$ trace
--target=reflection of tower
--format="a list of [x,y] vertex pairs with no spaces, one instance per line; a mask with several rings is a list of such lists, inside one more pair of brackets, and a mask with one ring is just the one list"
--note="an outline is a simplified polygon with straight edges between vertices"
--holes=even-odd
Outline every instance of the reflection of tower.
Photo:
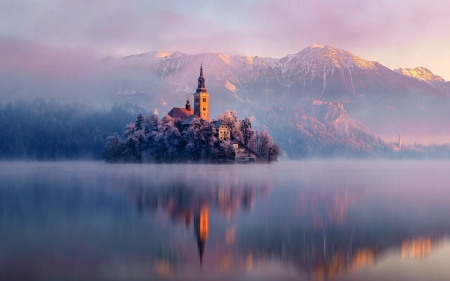
[[402,141],[400,136],[399,134],[398,145],[400,152],[402,149]]
[[200,264],[202,264],[203,255],[205,243],[208,236],[209,228],[209,206],[205,205],[200,208],[200,212],[196,212],[194,215],[194,229],[197,240],[198,248],[200,259]]

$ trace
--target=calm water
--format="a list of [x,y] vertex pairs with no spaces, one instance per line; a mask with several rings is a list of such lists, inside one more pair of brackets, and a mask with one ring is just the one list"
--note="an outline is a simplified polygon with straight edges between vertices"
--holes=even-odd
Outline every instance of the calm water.
[[43,163],[0,163],[0,280],[409,280],[450,280],[450,162],[285,162],[266,165],[115,165],[89,162]]

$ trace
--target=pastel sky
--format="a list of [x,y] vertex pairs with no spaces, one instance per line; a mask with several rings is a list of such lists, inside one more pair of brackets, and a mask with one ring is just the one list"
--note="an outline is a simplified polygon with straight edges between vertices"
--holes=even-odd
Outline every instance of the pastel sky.
[[390,68],[424,66],[445,79],[450,81],[450,1],[394,0],[231,0],[224,1],[212,0],[56,0],[0,0],[0,71],[5,68],[20,67],[30,68],[48,61],[79,64],[80,61],[107,56],[122,56],[156,50],[165,51],[179,51],[190,54],[215,52],[279,58],[292,53],[296,53],[312,43],[331,45],[351,52],[365,59],[377,61]]

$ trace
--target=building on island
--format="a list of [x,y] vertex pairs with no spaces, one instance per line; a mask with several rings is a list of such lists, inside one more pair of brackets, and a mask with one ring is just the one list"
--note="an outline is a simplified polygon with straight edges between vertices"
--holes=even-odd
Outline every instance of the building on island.
[[209,122],[210,113],[209,104],[209,94],[205,86],[205,79],[203,75],[203,68],[201,64],[200,70],[200,74],[198,80],[198,86],[196,91],[194,94],[194,109],[192,109],[188,98],[186,102],[185,108],[180,108],[174,107],[167,115],[173,118],[178,118],[182,120],[182,128],[185,129],[192,125],[195,119],[201,118]]
[[182,120],[186,119],[188,117],[193,115],[194,114],[194,110],[191,109],[191,105],[189,99],[187,99],[186,103],[185,108],[178,108],[174,107],[167,115],[168,115],[173,118],[178,118]]
[[210,110],[209,109],[209,95],[206,89],[205,84],[205,79],[203,75],[203,69],[201,64],[200,71],[200,75],[198,79],[198,86],[196,91],[194,95],[194,115],[198,116],[203,119],[207,121],[209,121]]
[[[203,67],[201,64],[197,88],[194,94],[194,109],[192,109],[188,98],[184,108],[180,108],[174,107],[167,115],[173,118],[177,118],[181,120],[181,126],[183,130],[187,129],[193,124],[195,120],[200,118],[209,122],[210,118],[210,99],[209,94],[205,86],[205,79],[203,73]],[[235,162],[266,162],[268,161],[240,141],[234,138],[231,132],[231,127],[222,120],[213,121],[217,133],[217,137],[219,140],[232,141],[235,154]]]
[[240,141],[236,139],[232,139],[232,143],[235,154],[235,162],[245,163],[252,162],[267,162],[268,160],[263,157],[253,150]]
[[230,140],[231,138],[231,129],[229,125],[227,124],[222,120],[219,120],[214,122],[215,127],[217,131],[217,136],[219,140]]

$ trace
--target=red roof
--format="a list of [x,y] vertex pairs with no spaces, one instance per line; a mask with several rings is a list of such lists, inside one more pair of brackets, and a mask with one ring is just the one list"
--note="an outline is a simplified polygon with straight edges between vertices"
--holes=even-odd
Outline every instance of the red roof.
[[194,114],[194,112],[191,108],[191,110],[187,110],[186,108],[175,108],[175,107],[166,115],[168,115],[173,118],[179,118],[182,120],[183,120],[190,116]]

